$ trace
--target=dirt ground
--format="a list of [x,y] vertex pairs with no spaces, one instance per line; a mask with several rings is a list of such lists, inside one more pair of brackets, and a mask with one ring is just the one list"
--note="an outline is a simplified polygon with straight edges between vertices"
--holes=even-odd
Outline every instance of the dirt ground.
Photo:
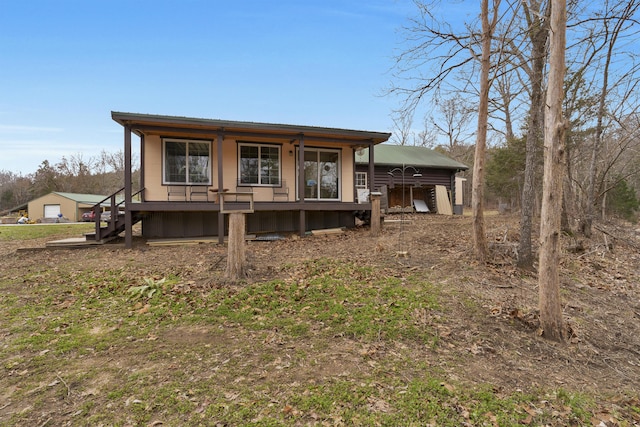
[[[600,396],[633,396],[640,388],[640,228],[628,224],[598,223],[593,239],[563,237],[563,256],[560,272],[564,315],[570,331],[570,341],[565,344],[552,343],[539,335],[537,313],[537,277],[535,271],[521,271],[514,265],[519,229],[517,216],[494,215],[485,217],[491,253],[490,262],[483,266],[474,261],[472,250],[472,226],[470,217],[405,214],[406,223],[398,222],[400,216],[388,216],[381,236],[372,236],[366,227],[335,234],[300,238],[292,236],[276,241],[250,241],[247,248],[250,270],[249,282],[281,277],[287,273],[281,266],[291,262],[326,257],[372,266],[382,274],[402,277],[411,274],[418,274],[441,286],[447,302],[446,315],[433,325],[438,329],[439,345],[434,351],[432,363],[460,382],[493,384],[495,388],[509,391],[551,387],[590,392]],[[204,288],[212,279],[211,270],[222,271],[225,265],[226,247],[214,244],[171,246],[149,246],[139,237],[133,250],[127,250],[119,243],[85,249],[41,250],[45,241],[10,242],[0,247],[3,263],[13,266],[22,258],[29,257],[25,265],[53,265],[58,256],[82,256],[83,268],[104,268],[107,259],[112,269],[139,261],[151,271],[175,272]],[[474,355],[463,366],[456,362],[460,353]]]
[[[413,214],[404,216],[408,223],[387,223],[381,237],[371,237],[367,229],[349,231],[342,235],[313,237],[309,239],[253,244],[250,254],[256,280],[270,276],[270,266],[282,264],[293,258],[332,257],[374,266],[389,275],[422,274],[434,283],[445,284],[450,297],[446,319],[438,325],[440,338],[444,344],[438,354],[438,362],[452,377],[472,382],[486,382],[507,390],[528,389],[532,387],[559,387],[603,393],[640,390],[640,228],[621,224],[597,224],[593,239],[577,239],[565,236],[563,240],[564,253],[560,272],[564,314],[571,340],[565,345],[554,343],[540,337],[537,307],[538,295],[537,275],[535,271],[523,271],[517,268],[515,258],[519,234],[518,216],[486,216],[486,229],[491,251],[491,262],[483,266],[474,261],[472,249],[472,227],[471,218]],[[459,351],[477,355],[476,362],[462,367],[454,362]]]

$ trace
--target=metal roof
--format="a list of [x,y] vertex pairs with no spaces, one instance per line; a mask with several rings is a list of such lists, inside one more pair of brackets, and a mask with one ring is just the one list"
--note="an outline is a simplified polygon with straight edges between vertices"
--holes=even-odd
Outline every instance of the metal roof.
[[[374,161],[376,165],[383,165],[396,166],[409,165],[417,167],[422,167],[446,169],[467,170],[468,166],[454,160],[434,150],[425,147],[417,146],[406,146],[386,144],[374,145]],[[368,148],[356,151],[356,164],[368,164]]]
[[[101,202],[101,206],[110,206],[110,201],[108,198],[109,196],[100,195],[92,194],[72,193],[62,192],[53,192],[50,194],[55,194],[59,196],[63,197],[78,203],[89,205],[94,205]],[[124,199],[121,197],[116,197],[116,203],[121,203]]]
[[185,131],[194,130],[216,132],[221,132],[229,134],[240,133],[250,133],[271,134],[277,137],[283,137],[294,138],[300,136],[315,138],[331,138],[356,143],[370,143],[379,144],[389,139],[391,133],[323,127],[267,123],[198,118],[118,112],[112,111],[111,115],[113,120],[124,126],[130,126],[134,132],[138,129],[144,132],[145,127],[166,128],[180,129]]
[[80,203],[91,204],[95,204],[100,202],[109,196],[90,194],[72,193],[62,192],[54,192],[52,193],[71,200]]

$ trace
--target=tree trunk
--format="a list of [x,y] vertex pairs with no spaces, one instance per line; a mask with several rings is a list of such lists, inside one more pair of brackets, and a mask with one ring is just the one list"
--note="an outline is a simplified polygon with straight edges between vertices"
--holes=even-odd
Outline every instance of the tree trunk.
[[538,70],[536,65],[534,75],[539,75],[540,80],[533,83],[531,99],[530,115],[528,125],[529,126],[526,139],[526,146],[525,169],[522,196],[520,231],[520,237],[518,249],[518,266],[521,268],[530,268],[533,264],[532,241],[532,227],[535,203],[536,199],[535,194],[535,172],[538,155],[538,144],[542,122],[540,119],[543,95],[542,86],[542,69],[544,66],[544,60],[542,67]]
[[543,193],[540,232],[541,244],[539,262],[539,302],[541,327],[545,338],[557,341],[565,341],[565,329],[560,298],[558,269],[560,258],[560,221],[562,205],[563,179],[565,156],[565,123],[562,115],[563,89],[565,70],[566,22],[566,0],[552,0],[550,35],[550,56],[549,79],[545,111],[545,147]]
[[[534,209],[536,199],[535,194],[535,175],[538,156],[538,145],[542,133],[543,99],[544,92],[543,87],[543,73],[546,62],[546,48],[548,37],[548,27],[543,23],[548,21],[542,16],[541,6],[540,2],[533,2],[531,6],[536,10],[525,9],[529,26],[529,38],[531,42],[531,66],[530,78],[531,84],[530,103],[526,141],[526,149],[525,170],[522,197],[520,229],[520,237],[518,249],[518,266],[522,268],[531,268],[533,264],[532,244],[531,240]],[[548,16],[549,8],[545,8],[544,17]]]
[[[481,5],[482,33],[482,52],[481,61],[480,94],[478,113],[478,126],[473,175],[472,199],[474,247],[476,259],[481,262],[486,262],[488,255],[488,248],[486,238],[483,213],[484,195],[484,170],[488,121],[489,88],[490,84],[489,80],[491,45],[492,32],[493,28],[489,21],[488,0],[482,0]],[[495,13],[497,16],[497,5]],[[495,25],[495,18],[493,24]]]
[[245,213],[229,213],[228,250],[226,276],[229,279],[234,281],[246,278],[247,274],[246,260],[245,243]]
[[600,149],[602,145],[602,137],[604,129],[603,123],[606,112],[606,103],[609,91],[608,86],[609,74],[612,58],[616,43],[622,27],[628,17],[633,16],[638,6],[636,2],[629,2],[624,9],[624,13],[618,19],[613,28],[609,39],[607,53],[602,78],[602,86],[599,99],[595,136],[592,147],[587,191],[586,198],[586,213],[584,222],[581,228],[586,238],[592,236],[592,226],[595,214],[596,206],[596,188],[597,160]]

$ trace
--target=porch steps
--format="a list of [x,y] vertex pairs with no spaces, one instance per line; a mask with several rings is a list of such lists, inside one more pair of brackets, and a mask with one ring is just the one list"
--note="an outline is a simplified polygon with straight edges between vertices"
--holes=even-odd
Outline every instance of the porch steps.
[[[120,214],[115,218],[111,218],[107,223],[107,227],[101,227],[98,237],[95,232],[86,233],[84,238],[88,241],[100,242],[105,243],[118,237],[125,229],[125,214]],[[142,219],[142,215],[138,214],[134,214],[132,217],[132,226]]]

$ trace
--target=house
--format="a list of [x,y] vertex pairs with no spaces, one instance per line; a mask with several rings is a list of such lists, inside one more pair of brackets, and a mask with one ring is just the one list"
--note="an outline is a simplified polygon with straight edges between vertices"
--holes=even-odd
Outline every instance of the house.
[[[125,246],[132,247],[132,224],[142,221],[142,235],[146,238],[166,238],[216,236],[222,243],[227,229],[227,213],[241,211],[247,214],[247,233],[298,232],[301,236],[311,229],[355,226],[354,210],[370,209],[370,204],[357,204],[355,183],[355,152],[389,140],[389,133],[307,126],[112,112],[112,119],[124,127],[125,185],[122,191],[125,209],[123,215],[113,219],[110,230],[97,229],[95,239],[99,240],[115,233],[125,231]],[[141,188],[132,188],[132,137],[133,133],[140,138],[140,156]],[[370,150],[370,165],[374,164],[374,150]],[[376,182],[372,179],[368,184],[375,189]]]
[[72,222],[81,221],[82,214],[91,210],[95,204],[99,204],[105,200],[107,196],[101,195],[72,193],[62,192],[52,192],[48,194],[37,198],[28,203],[27,211],[29,216],[32,220],[39,220],[43,222],[53,222],[57,220],[60,215]]
[[[434,150],[424,147],[381,144],[374,147],[374,172],[372,176],[369,170],[369,155],[368,148],[356,151],[356,187],[360,189],[369,188],[368,180],[372,177],[375,181],[375,188],[382,192],[383,200],[382,207],[391,212],[406,209],[413,210],[414,205],[418,208],[425,206],[431,212],[462,214],[462,183],[464,179],[456,176],[457,172],[467,170],[467,166],[452,159]],[[384,202],[386,198],[386,207]]]

